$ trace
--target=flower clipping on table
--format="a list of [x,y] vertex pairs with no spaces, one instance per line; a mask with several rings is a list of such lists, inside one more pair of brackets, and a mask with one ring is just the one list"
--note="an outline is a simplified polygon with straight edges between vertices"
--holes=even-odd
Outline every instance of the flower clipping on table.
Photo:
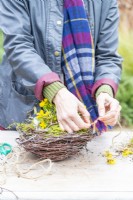
[[105,159],[106,157],[107,164],[112,165],[116,164],[116,159],[115,159],[113,154],[109,151],[105,151],[104,154]]
[[124,158],[133,156],[133,138],[131,138],[128,143],[124,144],[122,144],[119,146],[117,147],[119,148],[114,149],[114,153],[110,152],[109,150],[104,152],[103,155],[106,159],[107,164],[112,165],[116,164],[116,157],[122,157]]
[[130,148],[125,148],[124,150],[123,148],[122,155],[124,157],[128,157],[129,155],[133,155],[133,150],[129,149]]
[[121,153],[123,157],[127,157],[131,155],[133,155],[133,138],[131,139],[130,140],[127,144],[128,145],[123,146],[125,147],[123,148],[119,151]]

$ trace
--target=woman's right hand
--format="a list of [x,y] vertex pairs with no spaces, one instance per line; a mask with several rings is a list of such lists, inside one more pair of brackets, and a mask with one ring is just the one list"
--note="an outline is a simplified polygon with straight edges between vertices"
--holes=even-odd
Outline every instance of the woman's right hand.
[[[80,102],[76,96],[75,96],[65,88],[61,88],[54,98],[53,101],[56,107],[57,114],[57,118],[61,129],[66,131],[69,133],[83,129],[91,128],[90,127],[90,115],[83,104],[83,103]],[[79,114],[80,112],[81,116]]]

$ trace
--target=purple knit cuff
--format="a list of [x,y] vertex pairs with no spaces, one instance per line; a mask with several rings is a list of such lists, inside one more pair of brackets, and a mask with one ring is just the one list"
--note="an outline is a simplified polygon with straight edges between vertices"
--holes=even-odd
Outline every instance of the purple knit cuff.
[[57,74],[53,72],[52,72],[50,73],[49,73],[43,76],[37,81],[34,92],[37,99],[41,101],[41,99],[42,101],[44,97],[43,96],[43,91],[44,87],[54,82],[58,81],[62,82],[61,81],[58,75],[59,74]]
[[118,86],[112,79],[104,78],[102,79],[101,79],[95,82],[94,86],[93,84],[92,93],[92,97],[95,97],[96,90],[102,85],[107,84],[105,85],[110,85],[112,87],[114,95],[115,97],[118,87]]

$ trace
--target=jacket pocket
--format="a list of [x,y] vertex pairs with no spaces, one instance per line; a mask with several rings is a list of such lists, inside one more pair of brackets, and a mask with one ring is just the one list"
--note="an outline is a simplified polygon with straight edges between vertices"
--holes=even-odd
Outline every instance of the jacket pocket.
[[21,83],[14,81],[12,81],[12,90],[18,98],[19,99],[23,100],[24,101],[33,101],[37,100],[34,94],[31,90],[27,90]]
[[8,97],[8,101],[5,111],[4,109],[5,115],[6,123],[5,121],[6,126],[7,126],[14,123],[14,122],[18,122],[20,123],[25,121],[29,116],[33,116],[33,107],[36,105],[37,101],[37,100],[34,95],[32,91],[31,90],[27,90],[21,83],[14,81],[12,82],[11,83],[11,89],[10,93]]

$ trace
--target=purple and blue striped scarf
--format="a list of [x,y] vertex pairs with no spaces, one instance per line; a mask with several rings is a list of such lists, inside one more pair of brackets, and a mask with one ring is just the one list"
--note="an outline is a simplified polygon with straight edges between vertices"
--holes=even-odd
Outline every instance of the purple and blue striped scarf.
[[[91,93],[92,87],[94,82],[95,58],[94,46],[92,36],[87,17],[84,5],[82,0],[64,0],[64,25],[63,30],[62,53],[62,68],[65,76],[65,80],[68,90],[75,95],[78,99],[84,103],[91,116],[92,121],[95,121],[98,117],[98,111],[95,100],[91,97]],[[98,121],[96,125],[97,129],[97,134],[101,133],[102,131],[107,130],[105,126],[102,122]]]

